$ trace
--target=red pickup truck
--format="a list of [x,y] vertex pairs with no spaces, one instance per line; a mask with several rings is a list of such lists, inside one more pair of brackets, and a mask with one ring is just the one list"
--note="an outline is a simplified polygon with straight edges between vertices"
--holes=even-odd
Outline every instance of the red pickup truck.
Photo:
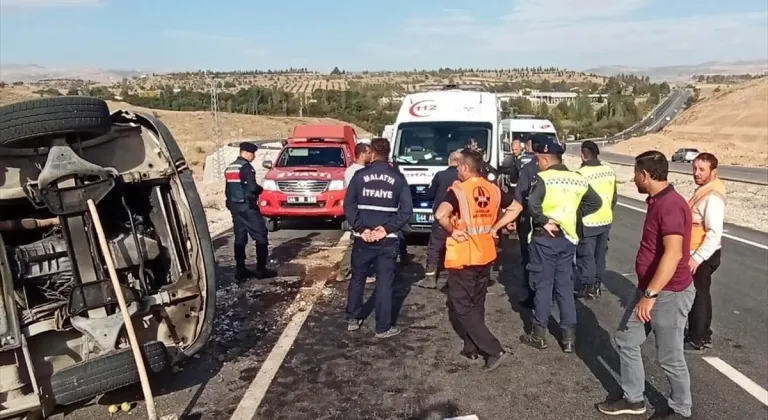
[[355,160],[354,151],[357,139],[356,131],[349,125],[304,125],[296,127],[275,161],[264,161],[262,165],[268,170],[263,183],[264,191],[259,197],[259,205],[261,213],[266,219],[269,232],[277,230],[281,220],[301,218],[338,219],[344,218],[343,199],[345,195],[344,172]]

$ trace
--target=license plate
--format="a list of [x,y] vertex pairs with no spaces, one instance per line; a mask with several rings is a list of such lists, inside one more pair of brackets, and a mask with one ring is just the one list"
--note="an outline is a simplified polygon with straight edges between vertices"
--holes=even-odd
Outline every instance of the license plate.
[[310,203],[312,204],[317,203],[317,197],[311,196],[289,196],[287,199],[288,203],[301,203],[303,204]]
[[433,214],[417,213],[415,214],[416,218],[416,223],[431,223],[435,220]]

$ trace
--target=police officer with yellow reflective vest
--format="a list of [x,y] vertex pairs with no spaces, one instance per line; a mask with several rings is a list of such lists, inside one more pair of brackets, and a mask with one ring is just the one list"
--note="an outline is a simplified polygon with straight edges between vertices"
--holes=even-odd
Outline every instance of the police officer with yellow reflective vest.
[[582,218],[583,231],[576,252],[577,296],[593,300],[601,295],[601,284],[606,268],[606,256],[608,248],[609,235],[613,218],[613,210],[617,201],[617,191],[616,174],[612,168],[603,164],[598,160],[599,148],[593,141],[584,141],[581,146],[582,166],[576,171],[585,177],[590,185],[601,197],[602,205],[597,212]]
[[375,296],[376,338],[387,338],[400,334],[399,329],[393,326],[392,311],[393,284],[397,263],[399,234],[413,215],[413,204],[409,186],[402,173],[387,162],[391,144],[384,138],[373,138],[370,143],[374,155],[372,163],[356,172],[351,179],[343,204],[345,216],[351,227],[354,237],[352,256],[352,274],[348,288],[347,304],[346,311],[349,331],[358,331],[363,323],[363,301],[366,275],[373,265],[376,270]]
[[[233,219],[234,241],[234,257],[236,265],[235,278],[240,281],[250,277],[254,277],[262,279],[275,277],[277,273],[267,268],[269,248],[266,224],[258,208],[257,200],[263,189],[256,181],[255,170],[251,164],[258,148],[254,143],[244,142],[239,146],[240,154],[236,160],[226,167],[225,174],[226,185],[225,190],[226,206],[230,211]],[[257,262],[257,268],[256,272],[249,271],[245,264],[248,235],[256,242]]]
[[[578,219],[580,214],[586,216],[598,211],[602,203],[600,197],[590,186],[583,176],[568,169],[562,162],[563,147],[553,139],[541,138],[534,145],[539,172],[534,181],[528,199],[528,210],[532,220],[532,228],[529,250],[531,256],[527,266],[531,286],[535,293],[533,329],[530,333],[519,337],[523,343],[538,349],[547,349],[545,336],[554,298],[558,303],[563,340],[562,348],[565,353],[572,353],[575,348],[576,311],[573,290],[573,259],[579,239]],[[493,228],[494,235],[520,211],[516,201]]]

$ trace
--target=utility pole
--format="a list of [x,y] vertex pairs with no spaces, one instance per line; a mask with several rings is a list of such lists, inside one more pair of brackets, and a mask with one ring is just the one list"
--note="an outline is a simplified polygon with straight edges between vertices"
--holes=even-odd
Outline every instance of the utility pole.
[[210,76],[206,71],[205,76],[210,88],[210,110],[212,121],[212,127],[211,138],[215,148],[214,157],[214,179],[218,180],[222,180],[226,162],[224,162],[223,150],[222,149],[223,144],[219,122],[219,111],[217,87],[217,83],[216,79]]

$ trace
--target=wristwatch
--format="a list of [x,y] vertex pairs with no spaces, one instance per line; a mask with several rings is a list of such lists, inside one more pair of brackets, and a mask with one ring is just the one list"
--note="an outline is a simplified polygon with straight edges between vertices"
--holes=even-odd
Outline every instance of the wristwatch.
[[658,298],[658,292],[654,293],[648,290],[647,289],[644,293],[644,297],[650,299],[655,299],[657,296]]

